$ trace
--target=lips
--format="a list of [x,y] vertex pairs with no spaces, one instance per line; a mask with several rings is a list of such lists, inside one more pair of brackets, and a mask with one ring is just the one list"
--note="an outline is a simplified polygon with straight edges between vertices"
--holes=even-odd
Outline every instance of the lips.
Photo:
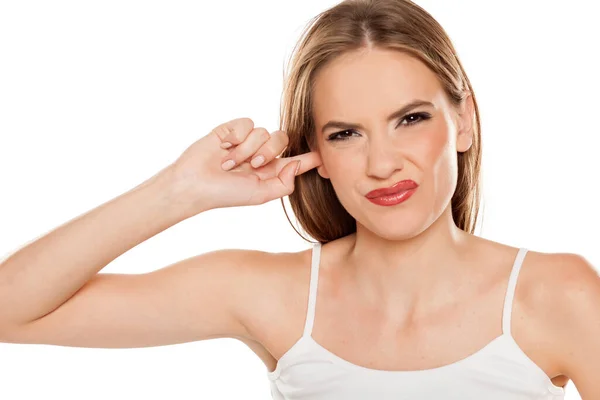
[[374,198],[396,194],[405,191],[413,189],[419,186],[418,184],[412,180],[408,179],[409,180],[403,180],[387,188],[381,188],[373,190],[366,194],[366,198]]

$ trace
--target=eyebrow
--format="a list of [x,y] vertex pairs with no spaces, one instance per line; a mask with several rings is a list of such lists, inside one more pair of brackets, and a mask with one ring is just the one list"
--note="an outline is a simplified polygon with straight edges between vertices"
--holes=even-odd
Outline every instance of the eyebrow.
[[[431,102],[422,100],[414,100],[391,114],[387,119],[388,123],[395,119],[401,116],[407,112],[417,107],[422,106],[428,105],[434,107],[434,106]],[[330,121],[323,125],[321,129],[323,133],[326,129],[332,128],[345,129],[364,129],[364,127],[360,124],[346,122],[340,121]]]

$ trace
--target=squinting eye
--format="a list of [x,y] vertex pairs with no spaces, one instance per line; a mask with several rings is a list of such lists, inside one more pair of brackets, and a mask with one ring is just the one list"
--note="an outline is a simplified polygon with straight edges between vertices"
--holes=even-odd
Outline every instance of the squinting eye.
[[[401,119],[399,124],[395,127],[397,128],[402,126],[409,127],[423,121],[430,119],[431,115],[427,113],[423,112],[417,112],[415,113],[408,114]],[[338,132],[329,135],[327,140],[332,141],[342,141],[349,140],[352,134],[357,132],[352,129],[342,131]],[[403,124],[404,120],[407,122]]]
[[349,136],[339,136],[348,132],[351,133],[349,134],[356,133],[356,131],[351,129],[347,129],[349,130],[346,130],[334,133],[330,135],[329,135],[327,140],[331,141],[335,141],[348,140],[349,138]]
[[[406,126],[410,126],[425,120],[427,120],[431,118],[430,114],[422,112],[418,112],[416,113],[408,114],[400,120],[400,125],[399,123],[397,127],[402,125]],[[419,118],[415,121],[408,121],[406,124],[402,124],[402,122],[412,117],[416,117]]]

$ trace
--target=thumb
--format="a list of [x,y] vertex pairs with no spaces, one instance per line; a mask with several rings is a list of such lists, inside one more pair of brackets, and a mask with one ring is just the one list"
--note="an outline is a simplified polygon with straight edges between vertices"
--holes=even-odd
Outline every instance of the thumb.
[[277,176],[259,182],[261,195],[258,200],[260,204],[291,194],[294,190],[295,186],[295,176],[296,168],[300,166],[300,161],[290,162],[284,166]]
[[300,160],[288,163],[284,168],[280,171],[279,178],[282,184],[280,187],[282,192],[278,197],[291,194],[295,188],[295,178],[300,172],[301,161]]

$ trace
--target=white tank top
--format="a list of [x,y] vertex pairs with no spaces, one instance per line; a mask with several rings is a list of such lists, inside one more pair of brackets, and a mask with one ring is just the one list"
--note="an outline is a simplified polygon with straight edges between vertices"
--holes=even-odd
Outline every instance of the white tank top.
[[297,342],[280,357],[275,369],[267,372],[270,383],[272,398],[276,400],[361,400],[365,399],[392,400],[450,399],[471,400],[564,400],[564,388],[556,386],[539,366],[525,354],[515,341],[510,332],[510,323],[513,300],[518,274],[527,249],[521,248],[516,257],[509,279],[504,305],[502,320],[502,333],[474,354],[453,363],[431,369],[407,371],[393,371],[373,369],[354,364],[336,355],[320,345],[311,337],[315,312],[321,244],[317,242],[313,247],[307,312],[303,334]]

